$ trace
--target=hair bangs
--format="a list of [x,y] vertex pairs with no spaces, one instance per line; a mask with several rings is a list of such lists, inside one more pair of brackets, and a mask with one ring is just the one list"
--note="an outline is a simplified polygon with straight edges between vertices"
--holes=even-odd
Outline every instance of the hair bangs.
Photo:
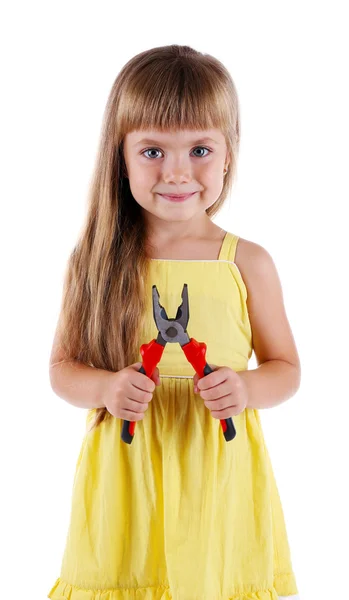
[[219,73],[199,64],[195,64],[194,67],[174,64],[169,69],[168,60],[154,70],[151,63],[134,75],[130,86],[124,92],[122,100],[119,105],[119,112],[118,119],[121,137],[135,130],[158,130],[163,131],[187,129],[192,130],[206,130],[212,128],[219,128],[224,135],[231,126],[231,109],[224,86]]

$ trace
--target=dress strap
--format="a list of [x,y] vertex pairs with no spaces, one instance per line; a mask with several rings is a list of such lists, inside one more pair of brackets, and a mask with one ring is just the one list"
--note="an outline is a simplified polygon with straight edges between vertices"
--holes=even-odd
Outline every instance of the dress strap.
[[221,248],[218,260],[228,260],[234,263],[235,259],[235,256],[237,244],[239,237],[231,232],[226,232]]

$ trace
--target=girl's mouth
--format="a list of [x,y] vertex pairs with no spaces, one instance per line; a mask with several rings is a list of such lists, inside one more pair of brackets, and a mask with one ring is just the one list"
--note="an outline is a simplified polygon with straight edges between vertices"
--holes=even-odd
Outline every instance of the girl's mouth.
[[196,193],[197,192],[192,192],[194,193],[183,195],[174,195],[160,194],[162,197],[170,201],[175,202],[180,202],[184,201]]

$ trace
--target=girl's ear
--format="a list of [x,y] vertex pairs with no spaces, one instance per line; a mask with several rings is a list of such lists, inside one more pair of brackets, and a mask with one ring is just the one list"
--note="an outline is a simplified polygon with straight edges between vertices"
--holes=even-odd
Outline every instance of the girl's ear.
[[228,170],[229,168],[230,163],[231,161],[231,157],[230,152],[231,151],[227,150],[225,160],[225,170]]

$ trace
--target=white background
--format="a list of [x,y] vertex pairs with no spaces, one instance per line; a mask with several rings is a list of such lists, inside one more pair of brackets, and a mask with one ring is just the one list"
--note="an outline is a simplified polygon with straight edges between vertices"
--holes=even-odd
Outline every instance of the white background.
[[[94,161],[106,99],[118,71],[134,55],[149,48],[172,43],[186,44],[217,57],[227,66],[237,87],[241,110],[241,145],[237,182],[224,211],[213,220],[223,228],[266,247],[274,259],[282,284],[286,308],[302,363],[302,387],[292,399],[272,409],[259,411],[284,510],[293,562],[301,600],[325,600],[348,597],[348,496],[346,489],[348,474],[348,256],[348,143],[349,135],[348,50],[348,25],[344,2],[242,2],[189,3],[35,2],[9,4],[2,12],[1,39],[1,167],[2,374],[1,397],[1,598],[44,600],[59,574],[69,519],[73,474],[84,431],[86,413],[57,397],[50,388],[48,368],[50,351],[60,303],[64,268],[86,212],[86,195]],[[252,358],[249,367],[256,368]]]

